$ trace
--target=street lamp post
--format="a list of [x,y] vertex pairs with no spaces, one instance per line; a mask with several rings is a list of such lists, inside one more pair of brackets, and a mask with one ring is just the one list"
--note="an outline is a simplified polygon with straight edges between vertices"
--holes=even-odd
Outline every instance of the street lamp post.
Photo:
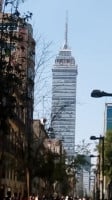
[[102,141],[102,147],[101,151],[102,155],[102,194],[101,197],[102,195],[102,200],[104,200],[104,136],[97,137],[95,136],[91,136],[90,139],[93,140],[97,140]]
[[93,90],[91,93],[91,97],[98,98],[106,96],[111,96],[112,98],[112,93],[108,93],[103,91],[97,90]]
[[[97,89],[95,91],[94,89],[91,93],[91,97],[99,98],[102,97],[107,96],[108,97],[112,97],[112,93],[108,93]],[[104,199],[104,190],[103,192],[104,188],[104,137],[102,137],[102,191],[103,191],[102,195],[102,199]],[[101,140],[101,137],[100,138]]]

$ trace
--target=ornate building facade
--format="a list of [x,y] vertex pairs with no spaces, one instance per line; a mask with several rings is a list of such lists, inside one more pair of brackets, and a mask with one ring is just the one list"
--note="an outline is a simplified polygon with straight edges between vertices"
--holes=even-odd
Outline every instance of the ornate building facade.
[[[14,14],[2,13],[1,11],[0,16],[0,37],[2,42],[0,48],[0,53],[2,66],[0,72],[1,77],[5,77],[0,81],[4,81],[1,90],[0,88],[0,93],[2,100],[0,103],[0,160],[1,164],[0,171],[0,190],[1,196],[10,193],[12,196],[15,192],[18,195],[23,195],[24,191],[27,187],[27,175],[25,169],[26,161],[25,159],[29,157],[26,155],[29,143],[31,140],[33,129],[33,112],[34,90],[34,78],[35,56],[35,42],[33,38],[33,33],[31,25],[26,22],[23,18],[18,17]],[[7,123],[7,130],[2,126]],[[6,100],[3,102],[4,98]],[[3,111],[1,114],[1,110]]]

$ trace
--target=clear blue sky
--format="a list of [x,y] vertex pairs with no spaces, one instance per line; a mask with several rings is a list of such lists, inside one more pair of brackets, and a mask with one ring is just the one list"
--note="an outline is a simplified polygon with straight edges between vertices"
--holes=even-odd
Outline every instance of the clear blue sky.
[[[76,139],[76,143],[79,143],[84,138],[88,143],[91,135],[95,135],[97,136],[103,133],[104,119],[104,114],[105,102],[112,102],[112,98],[102,98],[96,99],[90,97],[90,94],[93,89],[100,89],[108,92],[112,92],[112,0],[26,0],[22,7],[24,10],[29,10],[33,13],[33,17],[32,22],[34,29],[34,37],[38,31],[47,42],[52,41],[51,51],[52,49],[52,55],[57,54],[60,48],[64,42],[65,20],[65,16],[66,10],[68,10],[69,22],[69,30],[68,34],[69,46],[71,47],[73,56],[74,56],[78,65],[77,90],[77,102]],[[54,62],[54,58],[50,62],[48,68],[51,69]]]

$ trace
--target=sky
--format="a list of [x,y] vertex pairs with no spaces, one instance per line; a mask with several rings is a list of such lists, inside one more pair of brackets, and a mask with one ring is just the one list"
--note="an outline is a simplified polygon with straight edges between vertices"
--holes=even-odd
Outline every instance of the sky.
[[[93,98],[90,95],[93,89],[99,89],[108,92],[112,93],[112,0],[25,0],[25,4],[21,4],[21,7],[24,12],[28,10],[33,13],[33,17],[31,21],[34,29],[34,37],[36,40],[40,34],[42,38],[46,43],[52,42],[49,49],[52,59],[50,59],[48,63],[45,64],[44,69],[44,75],[48,75],[46,80],[45,85],[41,90],[40,99],[40,104],[37,110],[35,109],[38,118],[39,116],[40,118],[39,109],[45,114],[51,112],[48,103],[50,102],[51,94],[51,84],[52,86],[51,73],[52,67],[54,63],[55,57],[58,53],[61,46],[62,47],[64,43],[65,22],[66,16],[66,11],[68,11],[68,40],[69,46],[72,50],[72,54],[75,58],[76,62],[78,66],[77,87],[76,122],[76,144],[78,144],[84,139],[88,143],[93,143],[93,141],[90,141],[90,136],[93,135],[98,136],[103,134],[104,128],[104,117],[105,103],[109,103],[112,102],[111,97]],[[37,97],[39,92],[37,85],[36,90]],[[37,43],[37,49],[39,48],[38,41]]]

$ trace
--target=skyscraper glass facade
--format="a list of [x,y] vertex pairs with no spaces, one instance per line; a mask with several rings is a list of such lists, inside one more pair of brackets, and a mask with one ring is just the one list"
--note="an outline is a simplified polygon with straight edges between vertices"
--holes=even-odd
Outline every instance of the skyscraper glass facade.
[[105,124],[106,132],[108,130],[112,130],[112,103],[106,103],[105,105],[106,109],[105,116]]
[[52,70],[52,109],[51,124],[55,137],[61,140],[62,140],[63,145],[66,152],[68,156],[74,156],[75,136],[75,129],[76,109],[76,93],[77,73],[77,66],[76,66],[74,57],[72,57],[71,52],[71,51],[68,47],[67,42],[61,50],[60,50],[58,55],[55,60],[55,63]]

